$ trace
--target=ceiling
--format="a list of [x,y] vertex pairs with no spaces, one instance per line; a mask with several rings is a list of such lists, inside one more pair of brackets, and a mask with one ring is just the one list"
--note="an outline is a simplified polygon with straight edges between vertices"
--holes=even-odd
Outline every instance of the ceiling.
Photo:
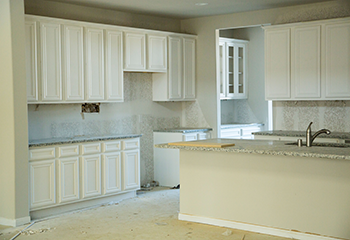
[[[298,5],[305,4],[329,1],[330,0],[47,0],[45,1],[63,2],[73,4],[122,11],[158,16],[183,19],[225,14],[249,11]],[[201,5],[198,3],[207,3],[207,5]]]

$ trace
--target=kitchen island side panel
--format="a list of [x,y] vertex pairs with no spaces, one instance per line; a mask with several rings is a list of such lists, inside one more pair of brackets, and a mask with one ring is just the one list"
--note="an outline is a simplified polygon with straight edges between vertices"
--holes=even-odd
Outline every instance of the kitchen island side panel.
[[350,239],[349,227],[350,223],[350,161],[346,160],[266,155],[254,154],[180,150],[180,214],[224,220],[228,221],[245,223],[279,229],[294,230],[301,232],[341,238]]

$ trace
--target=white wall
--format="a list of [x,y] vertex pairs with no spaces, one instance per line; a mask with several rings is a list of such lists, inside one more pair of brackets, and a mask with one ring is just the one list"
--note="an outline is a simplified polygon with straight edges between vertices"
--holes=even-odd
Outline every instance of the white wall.
[[0,90],[0,100],[2,104],[1,109],[2,111],[0,119],[0,225],[10,225],[14,226],[30,222],[28,206],[28,134],[27,124],[25,68],[24,13],[23,0],[2,0],[0,3],[0,37],[1,41],[0,48],[0,77],[1,81]]
[[350,16],[350,12],[349,5],[344,1],[331,1],[329,2],[289,7],[232,14],[183,20],[181,22],[182,31],[198,35],[197,46],[197,85],[198,101],[200,105],[205,107],[202,108],[204,116],[209,124],[216,132],[217,120],[216,116],[218,104],[216,84],[216,68],[215,45],[216,37],[215,32],[217,29],[232,28],[255,26],[263,24],[274,24],[332,18]]

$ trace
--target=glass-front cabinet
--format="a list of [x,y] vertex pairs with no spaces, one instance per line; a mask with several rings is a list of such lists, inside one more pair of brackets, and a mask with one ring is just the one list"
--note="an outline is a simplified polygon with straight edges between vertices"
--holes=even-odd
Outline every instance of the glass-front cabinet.
[[247,90],[248,92],[247,83],[247,61],[248,41],[244,40],[233,39],[227,38],[220,38],[219,47],[220,74],[220,99],[244,99],[248,97]]

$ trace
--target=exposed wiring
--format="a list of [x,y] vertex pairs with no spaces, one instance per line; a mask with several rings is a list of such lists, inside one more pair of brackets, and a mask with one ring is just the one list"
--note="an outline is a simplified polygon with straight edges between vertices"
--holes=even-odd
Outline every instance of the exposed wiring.
[[23,232],[30,227],[36,223],[38,221],[33,221],[33,222],[23,229],[10,239],[10,240],[14,240],[16,238]]

